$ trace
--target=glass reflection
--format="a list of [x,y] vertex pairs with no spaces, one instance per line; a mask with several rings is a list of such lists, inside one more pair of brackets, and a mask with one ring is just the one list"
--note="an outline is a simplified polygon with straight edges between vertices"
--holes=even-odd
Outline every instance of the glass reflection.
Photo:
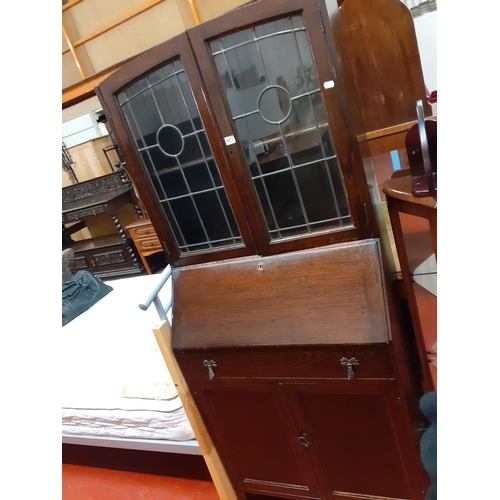
[[342,176],[338,165],[318,78],[301,15],[295,15],[290,18],[282,18],[211,41],[210,45],[219,76],[234,122],[237,133],[271,237],[277,239],[294,234],[306,234],[328,227],[341,227],[351,223]]

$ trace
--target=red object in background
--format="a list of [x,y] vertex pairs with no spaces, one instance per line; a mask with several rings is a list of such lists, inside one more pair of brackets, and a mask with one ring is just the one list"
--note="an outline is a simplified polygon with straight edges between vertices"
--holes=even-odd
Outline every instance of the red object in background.
[[431,92],[430,93],[426,86],[425,88],[427,100],[429,104],[433,104],[437,103],[437,90],[435,90]]

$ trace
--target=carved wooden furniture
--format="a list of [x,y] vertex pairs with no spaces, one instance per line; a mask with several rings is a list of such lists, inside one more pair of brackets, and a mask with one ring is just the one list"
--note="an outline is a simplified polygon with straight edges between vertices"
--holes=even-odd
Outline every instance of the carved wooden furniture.
[[139,275],[145,273],[141,262],[137,260],[133,247],[128,240],[117,214],[118,210],[126,204],[133,204],[139,216],[142,215],[139,208],[132,184],[123,170],[113,173],[63,188],[62,193],[62,214],[63,234],[65,226],[81,222],[98,215],[106,215],[110,217],[116,226],[117,232],[80,241],[69,242],[67,246],[73,249],[75,256],[70,268],[74,272],[81,269],[87,269],[100,278],[112,278]]
[[403,326],[399,305],[386,281],[380,257],[377,226],[353,121],[358,109],[349,102],[349,80],[329,26],[325,3],[314,0],[259,0],[196,27],[136,57],[102,82],[96,90],[127,166],[174,273],[173,352],[239,499],[296,498],[329,499],[350,497],[423,500],[427,479],[419,461],[418,432],[424,425],[417,403],[422,392],[419,374],[412,371],[413,343]]
[[429,221],[429,228],[431,236],[433,250],[437,261],[437,196],[415,197],[412,193],[412,182],[409,170],[406,175],[396,177],[385,182],[382,190],[386,196],[388,209],[402,274],[404,286],[415,332],[415,338],[419,349],[422,373],[426,392],[436,390],[436,369],[433,363],[435,357],[437,359],[436,340],[433,336],[432,340],[424,330],[415,293],[415,286],[409,262],[403,229],[400,217],[400,213],[412,215],[423,218]]

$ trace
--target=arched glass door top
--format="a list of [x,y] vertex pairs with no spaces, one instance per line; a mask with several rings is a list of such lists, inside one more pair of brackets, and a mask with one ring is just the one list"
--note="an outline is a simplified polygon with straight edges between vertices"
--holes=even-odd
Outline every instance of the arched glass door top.
[[288,236],[314,233],[323,229],[342,228],[352,225],[345,188],[339,167],[317,74],[301,15],[293,15],[211,40],[209,46],[245,157],[271,240],[278,240]]
[[202,119],[181,61],[177,58],[157,68],[128,87],[118,95],[118,100],[144,169],[148,174],[156,194],[174,235],[181,254],[226,247],[244,246],[235,218],[222,182],[220,172],[210,145]]

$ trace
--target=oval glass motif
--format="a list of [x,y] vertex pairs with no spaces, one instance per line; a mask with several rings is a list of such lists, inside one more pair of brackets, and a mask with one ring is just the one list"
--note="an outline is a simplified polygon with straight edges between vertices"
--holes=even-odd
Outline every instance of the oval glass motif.
[[166,155],[171,157],[175,157],[181,154],[184,148],[184,139],[182,134],[180,130],[175,126],[170,124],[166,124],[159,129],[157,133],[157,143],[161,151]]
[[290,95],[286,89],[278,85],[272,85],[265,88],[259,95],[257,105],[259,113],[265,121],[271,124],[279,124],[287,120],[290,115],[292,109],[292,105]]

